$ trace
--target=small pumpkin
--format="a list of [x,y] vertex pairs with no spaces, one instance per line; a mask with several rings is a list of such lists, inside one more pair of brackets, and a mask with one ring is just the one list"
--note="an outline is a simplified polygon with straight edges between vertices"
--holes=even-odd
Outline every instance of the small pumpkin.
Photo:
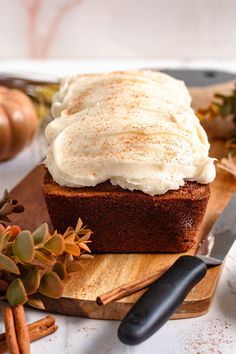
[[38,126],[38,120],[36,112],[32,102],[31,101],[28,96],[19,90],[15,89],[9,89],[0,85],[0,161],[10,159],[16,155],[27,145],[31,142]]

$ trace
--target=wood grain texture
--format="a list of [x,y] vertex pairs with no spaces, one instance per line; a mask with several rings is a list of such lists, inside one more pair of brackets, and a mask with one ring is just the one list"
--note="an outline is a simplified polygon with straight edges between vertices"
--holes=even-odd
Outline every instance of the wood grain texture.
[[[138,278],[142,278],[166,265],[173,263],[181,254],[101,254],[95,256],[94,260],[88,259],[81,260],[81,270],[71,275],[65,285],[64,293],[62,298],[57,300],[43,297],[46,310],[67,315],[82,316],[101,319],[113,319],[118,320],[122,319],[127,312],[140,296],[144,290],[120,300],[103,306],[98,306],[95,301],[97,296],[111,289]],[[25,213],[16,215],[11,220],[18,224],[23,228],[28,228],[32,230],[43,222],[50,222],[41,188],[44,172],[43,166],[38,166],[12,191],[12,195],[20,201],[25,207]],[[173,318],[185,318],[198,316],[202,315],[208,311],[221,271],[222,265],[214,268],[208,269],[207,274],[203,280],[195,286],[175,313]],[[202,227],[199,233],[198,242],[204,236],[225,206],[231,195],[236,189],[236,180],[229,174],[217,168],[217,177],[211,187],[211,196]],[[212,155],[220,157],[223,153],[223,142],[213,142]],[[196,250],[196,247],[184,254],[194,254]]]

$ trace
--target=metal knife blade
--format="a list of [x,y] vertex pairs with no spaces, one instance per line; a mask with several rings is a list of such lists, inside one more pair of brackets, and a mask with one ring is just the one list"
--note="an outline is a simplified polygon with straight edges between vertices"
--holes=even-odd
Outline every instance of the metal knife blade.
[[218,265],[222,263],[236,239],[236,192],[235,192],[226,207],[213,225],[210,231],[200,244],[196,254],[196,256],[202,260],[208,265]]
[[208,249],[202,242],[195,256],[181,256],[167,272],[160,278],[154,282],[131,309],[122,321],[118,331],[118,337],[123,343],[133,345],[138,344],[145,340],[163,326],[183,301],[189,292],[205,275],[207,270],[207,266],[213,266],[220,265],[224,260],[236,238],[236,193],[234,193],[228,204],[212,227],[205,240],[208,244]]

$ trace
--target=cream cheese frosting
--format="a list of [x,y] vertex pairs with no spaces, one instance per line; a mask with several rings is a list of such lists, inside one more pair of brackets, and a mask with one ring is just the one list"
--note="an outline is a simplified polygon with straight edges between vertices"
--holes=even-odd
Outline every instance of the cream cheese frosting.
[[78,187],[93,186],[108,180],[114,185],[118,185],[124,189],[135,190],[140,190],[152,196],[176,189],[184,185],[185,181],[196,181],[203,184],[211,182],[215,177],[214,159],[208,157],[209,145],[206,134],[200,124],[191,107],[191,98],[184,83],[163,73],[144,70],[143,71],[117,72],[74,76],[64,79],[58,92],[54,98],[52,108],[54,119],[46,128],[46,136],[50,144],[45,162],[55,182],[63,186]]

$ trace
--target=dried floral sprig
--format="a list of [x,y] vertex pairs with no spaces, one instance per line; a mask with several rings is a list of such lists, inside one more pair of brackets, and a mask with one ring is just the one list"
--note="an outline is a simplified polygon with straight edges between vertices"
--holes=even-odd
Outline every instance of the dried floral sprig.
[[236,117],[236,82],[232,94],[227,96],[222,94],[217,93],[213,96],[220,101],[214,101],[206,108],[200,108],[197,112],[198,117],[202,120],[203,119],[212,119],[220,115],[221,117],[225,117],[231,114],[235,115]]
[[221,159],[219,163],[216,165],[220,168],[228,172],[235,177],[236,177],[236,159],[235,155],[233,158],[231,154],[229,154],[227,158],[225,158]]
[[90,238],[92,231],[83,227],[81,219],[78,219],[75,229],[69,226],[63,235],[55,231],[52,235],[49,231],[48,226],[45,222],[32,233],[28,230],[22,230],[16,225],[6,227],[0,224],[0,299],[4,299],[8,301],[11,306],[27,303],[33,307],[44,308],[43,302],[37,297],[37,293],[54,298],[60,298],[63,292],[63,281],[67,278],[68,274],[79,270],[81,266],[79,259],[87,257],[91,257],[88,245],[91,241]]
[[2,200],[1,198],[0,201],[0,221],[5,222],[10,222],[10,220],[8,217],[10,214],[15,213],[21,213],[24,211],[24,207],[22,205],[18,204],[18,201],[10,197],[7,190],[5,190],[3,194]]
[[209,120],[208,121],[220,116],[220,117],[224,118],[231,115],[232,117],[232,122],[234,123],[235,127],[232,131],[226,145],[231,155],[234,156],[236,155],[236,83],[232,93],[232,94],[228,95],[228,96],[217,93],[213,96],[219,101],[214,101],[206,108],[200,108],[197,112],[198,117],[201,121],[205,120]]
[[47,122],[50,119],[51,115],[51,109],[52,99],[54,95],[58,90],[59,88],[59,84],[57,83],[49,83],[45,84],[37,83],[32,84],[33,83],[29,84],[25,91],[26,94],[30,97],[34,104],[39,118],[42,121],[46,119]]

